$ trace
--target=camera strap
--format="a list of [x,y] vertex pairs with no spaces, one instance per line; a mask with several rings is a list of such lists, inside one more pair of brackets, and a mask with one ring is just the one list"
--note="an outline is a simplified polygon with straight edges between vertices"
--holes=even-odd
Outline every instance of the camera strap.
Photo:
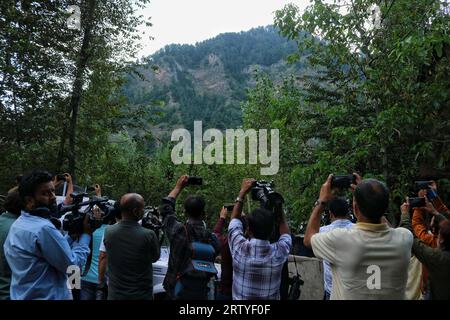
[[89,246],[90,252],[85,265],[85,268],[82,275],[81,275],[82,277],[86,276],[90,269],[91,264],[92,260],[93,252],[93,240],[91,236],[91,242],[90,240]]
[[295,267],[297,277],[298,276],[300,276],[300,274],[299,274],[296,262],[296,257],[297,256],[293,255]]
[[301,293],[300,286],[304,284],[303,280],[302,280],[297,268],[296,258],[295,255],[293,255],[296,272],[296,274],[290,282],[290,286],[288,296],[288,300],[298,300],[300,296]]

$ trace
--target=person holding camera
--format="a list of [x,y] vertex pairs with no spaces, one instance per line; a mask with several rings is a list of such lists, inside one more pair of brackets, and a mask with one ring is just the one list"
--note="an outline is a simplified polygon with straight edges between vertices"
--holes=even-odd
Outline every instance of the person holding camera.
[[[99,250],[98,265],[98,282],[96,296],[96,300],[106,300],[108,296],[108,282],[109,284],[107,273],[107,269],[108,261],[106,249],[104,242],[104,231],[102,238],[100,242]],[[120,209],[120,201],[116,201],[114,204],[113,214],[114,212],[114,220],[110,221],[110,224],[115,224],[119,223],[122,219],[122,215]]]
[[[320,227],[319,233],[323,233],[328,232],[337,228],[350,228],[354,225],[349,219],[349,206],[346,200],[341,198],[333,198],[329,203],[329,216],[331,223],[328,225]],[[332,275],[330,265],[325,259],[323,262],[324,288],[324,300],[329,300],[331,295],[332,287]]]
[[[432,300],[446,300],[450,299],[450,221],[444,217],[439,224],[439,230],[436,243],[437,244],[436,248],[432,248],[421,240],[417,235],[414,239],[412,250],[417,259],[426,267],[428,271],[429,289],[425,297]],[[409,204],[407,200],[401,207],[402,218],[401,222],[401,226],[412,231],[410,216]]]
[[437,247],[437,230],[434,232],[429,232],[430,230],[426,221],[426,216],[427,214],[431,216],[430,227],[431,225],[432,230],[434,226],[438,226],[440,221],[445,220],[446,216],[450,215],[450,212],[439,197],[437,193],[437,184],[433,181],[429,181],[429,184],[426,189],[420,189],[417,197],[425,199],[425,206],[415,207],[413,208],[412,227],[412,231],[417,238],[427,245],[433,248]]
[[233,279],[232,292],[233,300],[280,300],[280,289],[283,267],[287,260],[292,246],[292,240],[287,222],[283,211],[280,217],[277,217],[279,221],[279,240],[273,243],[269,241],[271,237],[275,220],[274,213],[264,208],[259,208],[255,209],[247,216],[248,232],[249,238],[244,237],[244,230],[241,218],[242,209],[245,197],[252,188],[255,182],[255,179],[244,179],[242,183],[240,192],[233,210],[228,230],[228,240],[233,261]]
[[122,218],[121,222],[107,227],[104,234],[104,243],[108,257],[107,261],[109,274],[108,300],[149,300],[153,299],[153,270],[152,263],[156,262],[160,257],[160,246],[159,241],[154,231],[142,227],[138,222],[144,216],[144,200],[142,196],[138,194],[130,193],[121,197],[120,202],[120,209]]
[[[206,262],[212,263],[220,251],[220,243],[216,236],[206,228],[206,224],[204,220],[205,214],[205,204],[204,199],[196,195],[192,195],[186,198],[184,202],[184,213],[187,219],[184,224],[178,220],[175,214],[175,209],[176,199],[180,193],[188,184],[189,178],[186,174],[178,179],[175,187],[163,201],[159,208],[159,211],[163,220],[164,232],[170,243],[170,252],[168,264],[168,269],[164,280],[163,285],[169,299],[190,300],[207,300],[209,289],[208,285],[212,275],[204,272],[192,270],[192,263],[194,251],[194,242],[204,244],[202,251],[206,252],[205,256],[209,256],[210,260]],[[193,277],[191,271],[197,272],[198,277]]]
[[64,237],[50,220],[56,205],[52,176],[47,171],[35,171],[23,178],[19,187],[19,192],[23,207],[22,214],[12,225],[4,246],[5,256],[11,269],[12,275],[10,294],[13,300],[41,299],[46,300],[68,300],[72,299],[71,291],[67,284],[67,276],[71,267],[77,267],[81,269],[84,265],[90,252],[89,245],[91,238],[92,231],[87,214],[83,222],[83,231],[77,242],[68,236]]
[[320,227],[321,215],[328,203],[335,197],[332,191],[332,184],[333,176],[331,173],[321,188],[319,197],[315,204],[309,220],[305,236],[305,245],[311,246],[316,256],[330,263],[332,274],[332,285],[331,300],[364,299],[386,299],[401,300],[405,299],[405,292],[413,238],[412,232],[404,228],[392,228],[382,222],[382,218],[388,208],[389,200],[389,192],[385,184],[375,179],[362,180],[360,176],[355,174],[355,183],[350,186],[353,193],[353,210],[357,218],[357,223],[350,229],[341,228],[325,233],[319,233]]
[[[97,296],[97,292],[101,284],[98,280],[99,280],[99,276],[98,272],[99,268],[99,263],[100,247],[103,240],[103,236],[107,225],[108,224],[102,223],[102,225],[93,232],[92,237],[92,254],[88,260],[84,268],[83,273],[81,280],[80,300],[96,300]],[[94,215],[102,217],[104,214],[101,209],[101,208],[96,205],[93,209],[93,213]],[[101,197],[101,188],[99,184],[95,184],[93,188],[95,192],[96,197]]]
[[[439,223],[444,220],[450,217],[450,213],[446,206],[444,205],[437,192],[437,186],[435,181],[418,181],[416,183],[419,189],[418,194],[418,198],[409,198],[408,203],[412,202],[409,206],[413,211],[411,226],[413,234],[423,243],[433,248],[438,248],[438,243]],[[428,270],[424,264],[423,264],[421,280],[421,290],[425,298],[430,294],[428,275]],[[422,204],[417,203],[420,199]]]

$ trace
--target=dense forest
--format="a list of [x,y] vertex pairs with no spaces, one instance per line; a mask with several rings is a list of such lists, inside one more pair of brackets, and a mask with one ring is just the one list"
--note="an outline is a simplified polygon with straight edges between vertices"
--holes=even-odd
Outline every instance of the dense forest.
[[246,89],[254,85],[254,73],[263,71],[279,78],[300,69],[300,63],[288,65],[284,58],[296,51],[296,43],[281,36],[274,26],[254,28],[246,32],[221,34],[214,38],[192,45],[168,45],[153,55],[141,61],[126,77],[126,82],[123,87],[123,93],[130,106],[130,111],[146,109],[147,113],[156,117],[152,132],[160,137],[159,132],[168,133],[173,128],[181,126],[191,130],[194,120],[201,120],[206,127],[219,129],[234,128],[242,125],[241,102],[245,100]]
[[[81,1],[81,29],[66,28],[68,0],[48,2],[0,2],[0,186],[1,195],[14,185],[16,175],[41,167],[55,173],[70,172],[81,187],[101,183],[105,195],[116,199],[125,192],[141,192],[149,205],[156,205],[170,189],[180,174],[201,175],[205,185],[188,189],[205,197],[209,219],[215,220],[222,205],[234,201],[243,177],[274,180],[277,189],[285,198],[288,217],[295,231],[299,231],[318,195],[319,188],[329,173],[344,174],[356,171],[366,177],[376,177],[386,182],[391,192],[391,219],[397,217],[402,199],[411,192],[415,179],[437,179],[442,198],[447,201],[450,188],[450,9],[447,1],[399,0],[378,1],[381,15],[374,24],[370,10],[373,3],[367,0],[341,1],[337,3],[315,0],[302,12],[294,5],[288,5],[275,13],[274,25],[239,33],[227,33],[194,45],[170,45],[146,59],[135,59],[139,41],[138,26],[151,23],[135,14],[138,7],[148,5],[146,0]],[[204,120],[204,127],[222,129],[229,128],[280,129],[280,171],[274,176],[260,176],[259,165],[173,165],[171,157],[170,131],[178,126],[192,129],[193,120]]]

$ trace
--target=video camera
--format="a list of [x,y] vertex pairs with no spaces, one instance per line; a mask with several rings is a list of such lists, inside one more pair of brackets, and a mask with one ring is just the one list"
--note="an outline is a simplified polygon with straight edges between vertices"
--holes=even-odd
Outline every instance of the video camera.
[[[72,204],[70,205],[62,206],[59,211],[60,214],[68,213],[64,215],[62,224],[63,230],[67,231],[69,235],[74,234],[79,234],[83,233],[83,221],[87,213],[89,216],[89,223],[94,230],[100,227],[105,221],[109,220],[113,212],[114,207],[107,203],[109,199],[105,197],[100,197],[102,198],[95,197],[87,201],[83,202],[83,198],[87,196],[87,193],[75,192],[70,195],[72,198]],[[96,219],[94,216],[93,210],[96,205],[100,208],[102,215],[100,219]],[[80,210],[84,207],[88,207],[83,210]]]
[[143,228],[149,229],[154,231],[158,238],[159,240],[159,235],[160,231],[163,227],[163,225],[159,218],[160,215],[157,207],[149,206],[144,208],[144,215],[141,221],[141,224]]
[[261,180],[261,181],[255,181],[251,190],[252,200],[259,201],[262,207],[271,210],[282,205],[284,201],[283,197],[273,189],[274,185],[273,181],[269,182]]

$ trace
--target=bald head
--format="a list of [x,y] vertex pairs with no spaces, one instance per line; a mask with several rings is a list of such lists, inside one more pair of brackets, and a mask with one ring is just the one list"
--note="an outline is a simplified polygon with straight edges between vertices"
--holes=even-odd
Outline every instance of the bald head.
[[120,210],[122,214],[123,218],[127,218],[137,220],[141,219],[143,215],[143,211],[145,203],[143,198],[141,195],[134,193],[130,193],[122,196],[120,200]]

